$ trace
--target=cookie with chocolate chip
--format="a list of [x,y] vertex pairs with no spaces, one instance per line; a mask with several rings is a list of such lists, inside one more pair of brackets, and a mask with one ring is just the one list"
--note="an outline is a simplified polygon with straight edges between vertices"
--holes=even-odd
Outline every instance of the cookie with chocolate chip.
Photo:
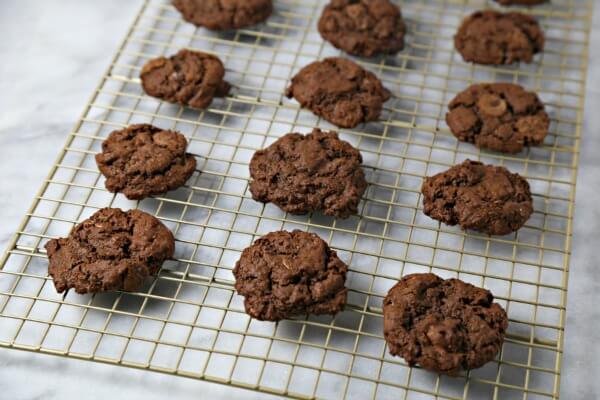
[[494,298],[491,292],[456,279],[443,279],[431,273],[405,275],[388,293],[383,302],[384,328],[384,336],[391,354],[403,357],[410,366],[419,365],[428,370],[452,376],[458,375],[462,371],[478,368],[495,358],[502,346],[508,326],[508,320],[506,312],[498,303],[494,303]]
[[309,109],[315,114],[340,127],[347,128],[352,128],[364,122],[374,121],[378,119],[383,109],[383,104],[392,96],[376,76],[350,60],[338,57],[331,57],[323,60],[314,62],[302,68],[298,74],[293,77],[292,82],[286,92],[288,98],[295,98],[301,106]]
[[465,61],[480,64],[490,64],[494,65],[509,64],[516,62],[532,62],[534,54],[543,51],[545,41],[543,32],[535,18],[522,13],[512,12],[505,13],[487,10],[473,13],[463,21],[454,38],[455,46]]
[[182,15],[185,20],[197,26],[202,26],[212,30],[217,30],[238,29],[248,27],[264,21],[271,15],[273,7],[272,0],[173,0],[172,2],[175,7]]
[[347,142],[339,139],[337,132],[315,129],[309,134],[290,133],[282,137],[265,149],[257,151],[250,162],[250,189],[253,199],[264,203],[272,202],[285,211],[295,214],[303,214],[318,210],[327,215],[344,218],[357,213],[357,207],[367,186],[364,173],[361,167],[362,159],[360,152]]
[[388,0],[332,0],[324,9],[318,24],[318,29],[322,37],[338,48],[350,54],[358,56],[369,57],[382,53],[387,54],[395,54],[404,48],[404,36],[406,30],[399,7]]
[[505,235],[520,229],[533,213],[533,201],[528,182],[518,174],[512,173],[503,167],[488,165],[476,161],[466,160],[462,163],[454,166],[447,170],[425,179],[421,189],[423,196],[423,210],[425,214],[448,225],[459,225],[464,229],[469,229],[492,235]]
[[336,252],[315,234],[296,230],[292,232],[282,231],[272,232],[258,239],[249,247],[244,250],[233,271],[235,278],[235,288],[238,294],[245,297],[244,302],[246,313],[257,320],[275,321],[305,314],[334,314],[342,310],[346,302],[347,292],[345,285],[347,267],[337,256]]
[[136,124],[120,130],[113,131],[102,144],[102,152],[95,156],[96,162],[100,171],[106,179],[105,184],[108,191],[115,193],[123,193],[128,199],[139,200],[154,195],[162,194],[175,189],[183,185],[195,171],[196,163],[194,156],[186,152],[187,140],[181,133],[170,130],[166,130],[147,124]]
[[94,293],[117,290],[136,291],[142,286],[148,277],[156,274],[165,260],[172,257],[174,252],[174,238],[169,229],[153,216],[138,210],[123,211],[116,208],[104,208],[73,228],[68,237],[50,240],[45,246],[49,260],[48,270],[58,293],[73,289],[79,294]]
[[516,153],[521,151],[524,147],[541,144],[548,133],[550,120],[543,104],[535,93],[526,90],[519,85],[507,83],[493,83],[491,84],[474,84],[456,96],[449,104],[449,111],[446,115],[446,121],[452,132],[459,140],[473,143],[478,147],[508,153]]
[[150,60],[143,66],[140,77],[143,88],[147,95],[169,102],[200,109],[208,107],[215,97],[223,97],[227,95],[230,89],[230,84],[223,79],[225,72],[223,64],[218,57],[202,52],[183,49],[171,57],[160,57]]

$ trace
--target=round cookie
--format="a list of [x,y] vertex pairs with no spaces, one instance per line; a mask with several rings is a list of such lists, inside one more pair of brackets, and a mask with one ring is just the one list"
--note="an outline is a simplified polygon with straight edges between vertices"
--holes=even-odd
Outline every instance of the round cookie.
[[95,156],[96,162],[100,171],[106,178],[105,185],[110,192],[122,192],[128,199],[137,200],[153,195],[162,194],[182,186],[194,172],[196,165],[196,159],[190,154],[186,153],[187,141],[181,133],[169,130],[164,130],[148,124],[139,124],[130,126],[121,130],[113,131],[102,144],[102,152]]
[[445,280],[431,273],[405,275],[388,293],[383,302],[384,328],[384,336],[391,354],[403,357],[410,366],[417,364],[428,370],[453,376],[458,375],[461,371],[477,368],[494,359],[502,346],[508,325],[507,314],[499,304],[493,302],[494,298],[491,292],[456,279]]
[[197,26],[202,26],[212,30],[218,30],[237,29],[247,27],[264,21],[271,15],[273,7],[272,0],[173,0],[172,2],[175,7],[182,15],[185,20]]
[[225,97],[228,93],[231,85],[223,80],[225,72],[224,67],[220,59],[215,56],[206,53],[183,49],[176,54],[168,58],[162,56],[149,61],[143,66],[140,76],[142,86],[147,95],[169,102],[200,109],[208,107],[211,103],[214,97]]
[[449,225],[459,225],[464,229],[469,229],[492,235],[504,235],[515,231],[522,227],[533,212],[533,203],[529,185],[527,181],[519,175],[510,172],[504,167],[485,165],[476,161],[466,160],[462,163],[454,166],[444,172],[426,178],[422,186],[424,213],[432,218]]
[[490,64],[494,65],[509,64],[521,61],[529,63],[533,61],[533,56],[544,49],[544,35],[539,25],[535,19],[527,15],[516,12],[504,13],[486,10],[473,13],[463,21],[454,39],[456,49],[462,56],[465,61],[481,64]]
[[339,140],[337,132],[325,132],[315,128],[311,133],[306,136],[298,133],[290,133],[282,137],[265,149],[257,151],[250,162],[250,190],[254,200],[265,203],[272,202],[285,211],[294,214],[303,214],[320,209],[323,214],[343,218],[356,214],[358,205],[367,185],[361,165],[362,159],[360,152],[345,141]]
[[506,6],[518,5],[527,6],[532,6],[542,4],[547,2],[549,0],[493,0],[500,4]]
[[352,55],[370,57],[380,53],[393,54],[403,49],[404,45],[405,25],[399,8],[388,0],[331,0],[329,4],[325,7],[318,23],[318,29],[322,37],[338,48]]
[[493,83],[491,84],[474,84],[456,96],[449,104],[449,111],[446,115],[446,121],[452,132],[459,140],[473,143],[478,147],[508,153],[518,153],[526,146],[541,144],[548,133],[550,121],[543,104],[534,92],[529,92],[519,85],[507,83]]
[[383,103],[389,99],[391,95],[374,74],[364,69],[352,61],[338,57],[331,57],[323,60],[314,62],[302,68],[298,74],[293,77],[291,86],[287,89],[286,94],[288,98],[294,97],[302,107],[308,108],[317,115],[340,127],[347,128],[352,128],[364,122],[378,120],[383,107]]
[[115,290],[135,291],[141,287],[146,279],[159,271],[164,260],[172,257],[174,252],[174,238],[169,229],[153,216],[138,210],[123,211],[115,208],[103,208],[88,219],[75,226],[67,238],[51,239],[45,246],[49,260],[49,273],[53,280],[57,292],[73,289],[80,294],[101,292]]
[[233,271],[235,278],[235,288],[238,294],[245,297],[244,302],[246,313],[259,320],[276,321],[303,314],[334,314],[342,310],[346,302],[347,292],[345,285],[347,266],[337,257],[336,252],[330,249],[326,243],[315,234],[296,230],[292,232],[282,231],[272,232],[258,239],[249,247],[244,250]]

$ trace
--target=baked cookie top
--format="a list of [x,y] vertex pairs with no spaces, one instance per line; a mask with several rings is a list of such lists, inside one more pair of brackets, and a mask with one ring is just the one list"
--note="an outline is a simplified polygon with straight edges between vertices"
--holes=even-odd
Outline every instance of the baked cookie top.
[[245,297],[244,303],[246,312],[252,317],[261,320],[275,321],[303,314],[334,314],[342,310],[346,301],[347,293],[345,286],[347,267],[337,256],[335,251],[331,250],[326,243],[315,234],[295,230],[291,232],[284,231],[272,232],[258,239],[249,247],[244,250],[233,271],[235,278],[235,288],[238,294]]
[[456,96],[449,104],[449,111],[446,115],[446,121],[452,132],[459,140],[473,143],[478,147],[509,153],[518,153],[526,146],[541,144],[548,133],[550,121],[543,104],[535,93],[527,91],[519,85],[507,83],[493,83],[491,84],[474,84]]
[[518,174],[509,172],[505,167],[486,165],[476,161],[466,160],[463,163],[456,165],[445,171],[425,179],[422,188],[424,213],[432,218],[449,225],[459,225],[464,229],[470,229],[491,235],[504,235],[515,231],[522,227],[533,212],[532,196],[528,182]]
[[370,57],[380,53],[393,54],[403,49],[404,45],[405,25],[399,8],[388,0],[331,0],[329,4],[325,7],[318,23],[318,29],[322,37],[338,48],[352,55]]
[[295,214],[303,214],[321,209],[323,214],[343,218],[356,214],[358,205],[367,185],[361,165],[362,159],[360,152],[347,142],[339,139],[337,132],[325,132],[315,128],[310,134],[288,133],[266,148],[255,153],[250,162],[250,190],[254,199],[263,203],[272,202],[283,210]]
[[480,367],[494,359],[502,346],[508,326],[507,314],[499,304],[493,302],[494,298],[491,292],[456,279],[443,279],[431,273],[405,275],[388,293],[383,302],[384,326],[384,336],[391,354],[402,356],[410,366],[417,364],[428,370],[449,375],[458,375],[461,371]]
[[197,26],[202,26],[212,30],[218,30],[237,29],[247,27],[264,21],[271,15],[273,7],[271,0],[173,0],[172,2],[175,7],[182,15],[185,20]]
[[389,99],[391,95],[376,76],[350,60],[338,57],[331,57],[323,60],[314,62],[302,68],[298,74],[293,77],[291,85],[286,92],[288,98],[294,98],[304,107],[334,124],[344,128],[352,128],[364,122],[378,120],[383,107],[383,103]]
[[136,124],[121,130],[113,131],[102,144],[102,152],[95,156],[96,162],[100,171],[106,178],[105,185],[110,192],[121,192],[129,199],[141,199],[153,195],[162,194],[182,186],[194,172],[196,165],[196,159],[190,154],[186,153],[187,141],[181,133],[170,130],[166,130],[147,124]]
[[150,96],[169,102],[200,109],[208,107],[211,103],[214,97],[225,97],[228,93],[231,85],[222,79],[225,73],[224,66],[218,57],[206,53],[183,49],[176,54],[167,58],[162,56],[149,61],[143,66],[140,77],[143,89]]
[[454,38],[455,46],[465,61],[481,64],[490,64],[494,65],[509,64],[520,61],[530,63],[533,59],[534,54],[542,51],[544,47],[544,35],[538,23],[533,17],[517,12],[510,12],[504,13],[488,10],[473,13],[463,21]]
[[115,208],[104,208],[93,214],[90,218],[75,226],[67,238],[51,239],[45,246],[49,260],[49,274],[53,279],[57,292],[73,289],[80,294],[101,292],[115,290],[136,291],[142,286],[146,278],[158,272],[164,260],[172,257],[174,252],[174,238],[169,229],[153,216],[138,210],[123,211]]

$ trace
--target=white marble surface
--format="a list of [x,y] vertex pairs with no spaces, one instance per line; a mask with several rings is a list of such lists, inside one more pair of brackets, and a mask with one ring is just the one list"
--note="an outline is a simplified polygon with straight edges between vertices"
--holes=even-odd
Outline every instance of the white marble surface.
[[[0,131],[0,170],[2,223],[0,227],[0,247],[3,251],[52,163],[65,137],[72,127],[133,17],[139,5],[138,0],[54,0],[50,1],[24,0],[1,0],[0,5]],[[595,253],[600,225],[600,212],[597,207],[600,197],[600,160],[597,156],[600,140],[597,128],[600,124],[600,89],[600,1],[597,0],[595,15],[580,169],[579,173],[566,331],[566,341],[561,392],[564,399],[600,398],[600,348],[597,331],[600,314],[600,272]],[[100,398],[156,399],[175,398],[182,400],[204,398],[265,398],[258,394],[207,383],[153,373],[14,351],[0,350],[0,399],[66,399],[77,396],[91,399]],[[64,17],[77,15],[77,19]]]

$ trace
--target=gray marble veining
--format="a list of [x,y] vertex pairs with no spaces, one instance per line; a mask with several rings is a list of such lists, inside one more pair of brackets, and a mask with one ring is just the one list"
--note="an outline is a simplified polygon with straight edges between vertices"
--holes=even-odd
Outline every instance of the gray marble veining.
[[[139,6],[139,1],[107,0],[100,2],[89,0],[57,0],[45,2],[34,0],[11,0],[0,3],[0,57],[0,158],[2,165],[0,172],[0,208],[3,217],[0,226],[0,247],[3,251],[44,178],[67,134],[73,125]],[[574,226],[574,242],[571,268],[561,395],[565,398],[600,398],[600,348],[597,344],[597,327],[600,320],[600,273],[595,252],[600,225],[600,212],[597,205],[600,201],[600,160],[596,153],[600,147],[600,112],[600,13],[600,1],[596,1],[580,165]],[[6,350],[0,350],[0,398],[21,399],[64,399],[73,397],[96,398],[161,399],[236,398],[259,399],[265,395],[170,376],[67,359]]]

